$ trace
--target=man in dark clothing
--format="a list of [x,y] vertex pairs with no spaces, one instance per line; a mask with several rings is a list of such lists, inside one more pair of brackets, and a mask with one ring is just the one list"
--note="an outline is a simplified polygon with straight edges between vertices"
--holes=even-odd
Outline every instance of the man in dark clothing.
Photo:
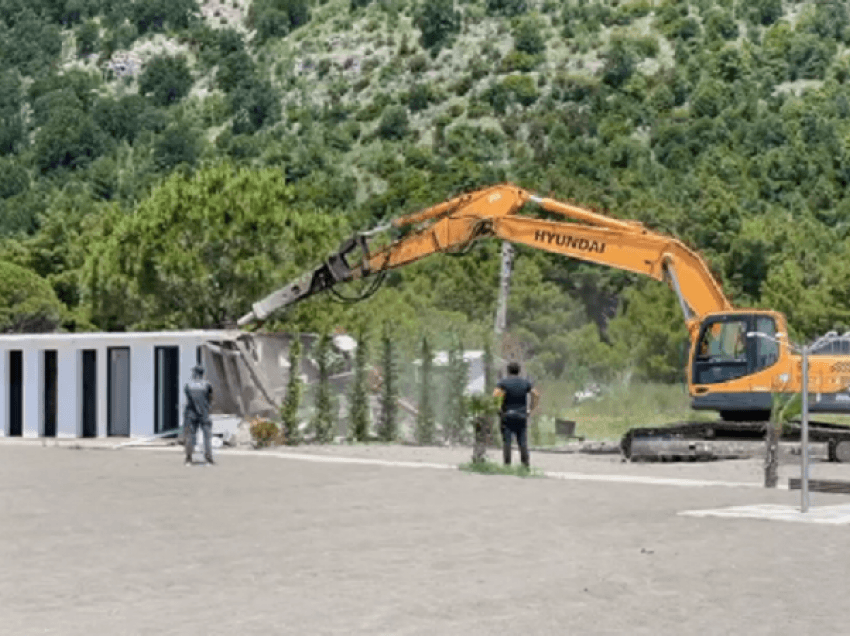
[[[494,391],[494,396],[502,398],[501,409],[501,432],[503,440],[503,456],[505,465],[511,465],[511,455],[512,435],[516,436],[520,451],[521,461],[524,466],[529,467],[529,456],[527,438],[527,423],[528,415],[536,409],[539,401],[539,393],[528,380],[519,376],[521,366],[516,362],[510,362],[507,368],[509,376],[499,381]],[[531,394],[530,406],[526,397]]]
[[185,459],[184,464],[188,466],[192,465],[192,456],[198,428],[201,427],[204,443],[204,452],[207,464],[211,465],[215,463],[212,456],[211,439],[211,432],[210,405],[213,390],[211,384],[203,378],[204,370],[202,366],[198,365],[193,368],[193,379],[186,384],[184,388],[186,396],[186,405],[184,411],[184,437]]

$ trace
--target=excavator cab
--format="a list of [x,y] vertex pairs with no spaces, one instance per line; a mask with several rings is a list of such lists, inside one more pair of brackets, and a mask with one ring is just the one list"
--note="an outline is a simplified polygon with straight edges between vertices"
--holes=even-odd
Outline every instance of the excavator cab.
[[769,416],[771,405],[770,383],[763,379],[764,391],[752,390],[749,380],[770,375],[770,369],[780,361],[782,345],[783,326],[772,312],[745,313],[741,312],[724,313],[706,315],[700,325],[691,366],[691,387],[694,410],[719,410],[725,419],[763,419]]

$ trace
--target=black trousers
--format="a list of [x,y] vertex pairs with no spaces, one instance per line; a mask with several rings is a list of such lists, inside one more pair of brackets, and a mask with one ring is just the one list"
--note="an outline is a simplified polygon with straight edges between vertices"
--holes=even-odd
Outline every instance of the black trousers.
[[516,437],[518,446],[520,451],[520,458],[523,465],[529,468],[529,454],[527,438],[527,419],[523,417],[503,415],[501,419],[501,431],[503,442],[503,457],[505,465],[511,465],[512,441],[512,436]]

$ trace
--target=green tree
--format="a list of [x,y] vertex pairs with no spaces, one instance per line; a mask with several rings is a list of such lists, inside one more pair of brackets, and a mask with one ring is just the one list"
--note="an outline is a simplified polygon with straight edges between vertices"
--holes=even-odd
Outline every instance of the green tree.
[[0,261],[0,327],[0,333],[35,333],[55,331],[61,323],[66,309],[56,296],[49,283],[32,271],[12,263]]
[[379,438],[384,441],[394,441],[398,435],[398,367],[395,348],[395,334],[391,323],[385,322],[383,326],[381,337],[382,348],[381,353],[381,411],[378,432]]
[[107,133],[117,141],[124,140],[132,143],[141,129],[143,120],[143,115],[148,107],[144,98],[138,95],[125,95],[117,98],[103,97],[97,101],[93,110],[93,118],[98,127]]
[[448,353],[448,367],[445,377],[446,383],[444,395],[446,396],[446,413],[444,430],[448,441],[453,444],[464,441],[467,425],[465,391],[468,381],[468,366],[464,359],[464,351],[463,346],[457,334],[453,334],[451,338]]
[[331,337],[325,330],[319,338],[316,349],[316,361],[318,369],[318,379],[314,402],[314,411],[311,426],[317,440],[321,443],[327,443],[333,441],[334,433],[336,426],[336,419],[334,411],[334,401],[332,397],[329,378],[331,362],[330,353]]
[[230,97],[232,109],[234,114],[233,129],[234,134],[250,134],[254,133],[264,126],[275,123],[280,118],[280,99],[278,93],[268,81],[255,81],[251,82],[244,82],[231,92]]
[[25,140],[25,130],[22,110],[23,106],[23,91],[21,77],[14,71],[0,72],[0,155],[12,154],[18,150]]
[[728,90],[724,84],[717,80],[706,78],[699,83],[695,89],[691,98],[693,111],[695,115],[702,117],[717,117],[725,106],[728,98]]
[[432,379],[433,355],[427,336],[423,336],[421,342],[421,358],[419,395],[418,408],[415,427],[415,441],[421,445],[430,445],[436,442],[436,425],[433,401]]
[[167,28],[176,29],[184,29],[188,28],[193,18],[198,12],[198,6],[195,0],[135,0],[130,6],[131,19],[137,27],[140,34],[144,34],[149,31],[161,32]]
[[231,53],[223,57],[219,62],[219,66],[216,75],[216,83],[218,87],[226,93],[230,93],[244,82],[251,81],[255,75],[255,66],[253,60],[249,54],[244,50],[240,50]]
[[486,0],[485,6],[489,15],[503,15],[509,17],[520,15],[524,13],[528,10],[528,5],[527,0]]
[[175,56],[161,55],[155,57],[148,62],[139,79],[139,92],[144,95],[151,95],[155,104],[162,106],[167,106],[178,101],[187,95],[192,87],[193,79],[185,56],[181,55]]
[[767,26],[772,24],[778,20],[783,14],[782,0],[751,0],[746,3],[745,8],[746,13],[751,22]]
[[76,36],[77,56],[82,57],[92,54],[97,51],[100,36],[99,27],[96,21],[90,20],[81,25],[77,31]]
[[[15,68],[23,75],[33,76],[42,72],[58,60],[62,49],[62,37],[59,27],[44,20],[29,7],[16,7],[12,24],[8,29],[0,27],[0,67]],[[2,19],[0,16],[0,26],[3,26]]]
[[685,359],[683,355],[688,339],[684,318],[674,294],[664,285],[651,281],[629,290],[625,295],[626,303],[623,312],[609,324],[608,334],[615,348],[626,361],[621,370],[633,369],[637,377],[651,381],[669,382],[684,381]]
[[43,174],[62,168],[77,169],[88,165],[105,150],[108,140],[94,122],[91,116],[76,108],[59,108],[51,112],[49,119],[36,134],[33,151],[36,165]]
[[513,31],[514,45],[516,50],[534,56],[541,54],[546,50],[546,40],[544,36],[543,30],[545,26],[542,20],[538,16],[534,15],[523,18],[517,23]]
[[602,74],[602,78],[605,83],[615,88],[623,86],[631,77],[634,71],[637,60],[627,42],[619,38],[612,38],[609,47],[602,57],[605,61]]
[[296,193],[278,169],[238,169],[227,163],[217,163],[189,175],[176,171],[138,205],[133,215],[119,215],[104,227],[89,252],[84,269],[84,301],[96,325],[103,329],[195,328],[231,325],[250,308],[249,304],[303,272],[304,264],[335,247],[346,230],[344,219],[296,199]]
[[12,158],[4,158],[0,157],[0,199],[6,199],[14,196],[26,190],[29,186],[29,175],[24,167],[19,162]]
[[414,21],[415,26],[420,29],[422,46],[433,51],[438,51],[454,33],[459,32],[461,22],[460,13],[454,10],[454,0],[429,0],[420,5]]
[[365,333],[361,330],[358,334],[357,341],[357,347],[355,352],[354,371],[349,401],[349,414],[350,436],[359,443],[367,440],[369,429],[369,399],[367,381],[368,344]]
[[310,9],[308,0],[258,0],[253,2],[249,10],[247,22],[249,28],[256,29],[258,42],[262,43],[271,37],[282,37],[297,28],[307,23],[310,19]]
[[378,135],[384,139],[397,140],[403,139],[408,134],[409,121],[407,109],[402,106],[388,106],[384,111],[377,128]]
[[201,151],[202,140],[199,132],[190,126],[175,124],[171,124],[156,140],[154,146],[154,159],[157,166],[162,172],[168,172],[177,166],[182,164],[193,166],[197,161]]
[[300,376],[301,344],[297,334],[292,337],[289,348],[288,357],[288,374],[285,398],[280,408],[281,424],[281,432],[284,438],[284,443],[288,445],[298,445],[302,440],[302,435],[300,429],[300,421],[298,415],[301,403],[302,383]]

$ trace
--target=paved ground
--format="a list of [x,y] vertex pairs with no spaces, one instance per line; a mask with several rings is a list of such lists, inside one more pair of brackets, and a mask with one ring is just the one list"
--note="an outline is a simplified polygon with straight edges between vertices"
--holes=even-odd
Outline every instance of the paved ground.
[[[622,464],[611,456],[533,455],[537,466],[575,475],[653,477],[718,481],[751,486],[697,486],[480,476],[448,470],[305,461],[292,454],[448,464],[467,460],[468,450],[368,447],[293,450],[280,453],[221,453],[216,468],[182,468],[180,454],[171,450],[79,450],[28,443],[0,444],[0,632],[11,634],[369,634],[820,634],[845,632],[847,528],[744,519],[679,517],[681,511],[738,505],[798,503],[799,492],[760,490],[761,468],[759,461],[642,465]],[[850,503],[850,497],[813,493],[813,506]],[[831,466],[829,478],[850,478],[850,466]],[[784,477],[797,474],[786,466]]]

